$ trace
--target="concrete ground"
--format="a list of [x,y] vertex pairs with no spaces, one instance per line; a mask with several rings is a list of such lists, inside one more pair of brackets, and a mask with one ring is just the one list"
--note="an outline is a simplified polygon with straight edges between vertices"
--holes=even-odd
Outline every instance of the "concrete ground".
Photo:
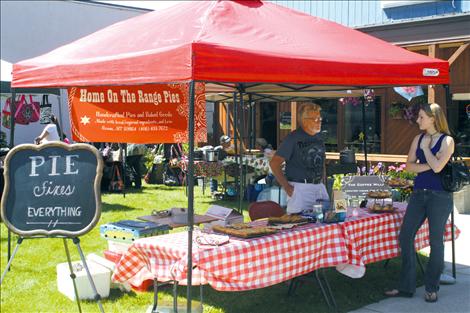
[[[470,313],[470,214],[455,214],[455,223],[461,232],[459,238],[455,241],[456,259],[456,267],[457,279],[456,284],[450,285],[441,285],[438,295],[438,301],[435,303],[428,303],[424,301],[424,286],[419,288],[413,298],[388,298],[376,303],[371,304],[350,313],[354,313],[418,313],[422,312],[441,313]],[[446,273],[451,275],[452,271],[452,255],[451,242],[446,242],[445,249]],[[423,250],[427,253],[430,251]]]

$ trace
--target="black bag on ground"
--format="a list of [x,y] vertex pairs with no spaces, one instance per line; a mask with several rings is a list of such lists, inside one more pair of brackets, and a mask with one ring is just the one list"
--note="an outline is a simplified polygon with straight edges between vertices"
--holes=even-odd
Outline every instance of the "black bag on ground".
[[149,171],[147,173],[144,178],[147,184],[163,184],[163,179],[164,165],[163,163],[159,163],[157,164],[153,164]]
[[163,175],[163,183],[167,186],[181,186],[182,184],[182,173],[181,169],[177,168],[173,168],[167,163],[165,164],[165,169]]
[[461,157],[456,156],[452,156],[440,173],[442,183],[444,190],[451,192],[455,192],[459,191],[466,185],[470,182],[470,175],[469,170],[464,161]]

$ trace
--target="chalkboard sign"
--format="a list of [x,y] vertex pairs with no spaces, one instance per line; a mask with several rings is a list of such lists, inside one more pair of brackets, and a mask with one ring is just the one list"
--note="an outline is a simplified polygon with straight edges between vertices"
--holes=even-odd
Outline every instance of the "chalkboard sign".
[[100,185],[103,167],[102,158],[97,149],[90,145],[84,144],[74,144],[70,145],[60,142],[38,145],[25,144],[17,146],[8,153],[5,160],[5,186],[1,201],[1,216],[6,225],[11,231],[24,237],[41,235],[74,237],[85,234],[93,228],[98,221],[101,213],[101,204]]
[[390,190],[389,186],[385,182],[385,176],[379,176],[372,175],[370,176],[344,176],[342,179],[342,191],[346,193],[350,197],[358,197],[365,198],[369,191]]

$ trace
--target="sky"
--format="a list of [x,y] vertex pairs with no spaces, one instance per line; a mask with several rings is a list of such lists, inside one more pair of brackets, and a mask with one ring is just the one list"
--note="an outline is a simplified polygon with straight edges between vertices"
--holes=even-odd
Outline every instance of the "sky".
[[152,0],[154,1],[140,1],[136,0],[124,1],[107,1],[102,0],[104,1],[96,1],[99,2],[103,2],[115,4],[120,5],[136,7],[149,9],[156,10],[165,8],[174,5],[180,1]]

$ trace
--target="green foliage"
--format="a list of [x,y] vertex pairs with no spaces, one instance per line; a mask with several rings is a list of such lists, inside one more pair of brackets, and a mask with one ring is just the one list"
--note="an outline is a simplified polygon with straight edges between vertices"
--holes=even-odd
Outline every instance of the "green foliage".
[[392,102],[388,110],[389,116],[393,117],[391,118],[396,118],[403,114],[403,110],[404,106],[402,103],[396,102]]
[[342,178],[346,175],[342,174],[335,174],[334,176],[333,174],[334,181],[333,186],[333,190],[341,190],[342,182]]
[[150,169],[152,167],[155,156],[152,152],[151,149],[147,149],[146,153],[145,154],[142,159],[143,159],[142,161],[145,166],[146,169]]

